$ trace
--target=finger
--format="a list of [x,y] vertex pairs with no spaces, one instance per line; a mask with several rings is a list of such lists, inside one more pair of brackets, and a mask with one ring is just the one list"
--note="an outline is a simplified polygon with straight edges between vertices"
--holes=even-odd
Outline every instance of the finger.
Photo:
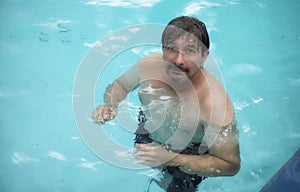
[[104,119],[99,117],[96,119],[94,119],[94,122],[98,124],[104,124],[106,122],[103,120]]
[[137,144],[139,143],[135,144],[137,150],[143,150],[144,149],[146,144]]
[[140,154],[135,155],[135,159],[139,162],[141,163],[148,162],[149,163],[153,161],[153,157],[146,155],[148,154],[142,153],[138,153]]
[[113,119],[117,114],[117,110],[115,108],[111,107],[109,107],[110,113],[110,119]]
[[151,162],[147,160],[142,160],[144,161],[139,161],[139,163],[140,163],[147,166],[151,167],[152,165],[152,163]]
[[162,164],[158,162],[157,163],[154,159],[148,158],[144,158],[143,160],[137,161],[140,163],[147,166],[152,167],[156,167]]
[[137,158],[141,158],[146,156],[148,155],[144,152],[142,151],[138,151],[133,155]]
[[115,110],[111,107],[105,107],[103,110],[103,116],[102,116],[105,121],[107,121],[113,119],[116,115],[116,114]]
[[97,123],[103,124],[104,122],[102,115],[102,111],[103,107],[101,106],[100,106],[96,108],[93,113],[93,118],[96,124]]
[[92,116],[92,117],[95,121],[97,118],[98,113],[97,108],[93,111]]
[[138,144],[137,149],[138,151],[149,152],[153,151],[155,148],[155,147],[145,144]]
[[101,116],[105,121],[107,119],[106,114],[107,116],[107,108],[103,107],[105,108],[102,108],[101,112]]
[[144,152],[140,151],[136,153],[135,158],[140,161],[147,161],[151,162],[149,161],[154,161],[154,159],[158,158],[154,156],[153,155],[150,151],[150,153],[148,152]]
[[145,151],[146,152],[155,151],[159,149],[161,147],[159,146],[152,146],[147,144],[143,144],[145,145],[141,146],[141,150]]
[[104,121],[101,119],[97,118],[93,116],[92,119],[94,123],[98,124],[102,124]]
[[145,163],[143,162],[146,161],[146,157],[144,155],[140,154],[135,154],[134,157],[137,162],[141,164]]

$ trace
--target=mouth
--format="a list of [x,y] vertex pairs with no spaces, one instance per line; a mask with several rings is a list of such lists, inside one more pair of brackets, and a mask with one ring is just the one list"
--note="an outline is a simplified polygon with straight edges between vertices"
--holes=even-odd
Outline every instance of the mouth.
[[182,82],[186,80],[188,76],[188,71],[190,70],[180,68],[174,65],[172,65],[167,68],[167,73],[170,79],[175,82]]
[[181,66],[174,65],[170,65],[168,68],[168,70],[172,72],[173,73],[178,75],[182,73],[187,73],[190,71],[188,69]]

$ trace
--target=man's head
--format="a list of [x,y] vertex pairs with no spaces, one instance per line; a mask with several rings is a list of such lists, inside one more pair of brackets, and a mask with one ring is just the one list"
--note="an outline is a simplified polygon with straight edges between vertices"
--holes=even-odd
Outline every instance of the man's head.
[[194,36],[197,40],[198,47],[201,48],[203,52],[208,49],[209,49],[210,44],[209,37],[205,24],[197,19],[193,17],[184,16],[180,16],[170,21],[167,26],[163,32],[162,37],[162,42],[163,46],[167,45],[168,43],[173,41],[186,34],[190,34]]
[[190,79],[202,69],[206,59],[209,53],[208,49],[209,47],[209,37],[204,23],[195,18],[186,16],[182,16],[176,18],[169,22],[162,34],[163,57],[166,62],[165,67],[167,73],[172,80],[176,82],[183,82],[188,79]]

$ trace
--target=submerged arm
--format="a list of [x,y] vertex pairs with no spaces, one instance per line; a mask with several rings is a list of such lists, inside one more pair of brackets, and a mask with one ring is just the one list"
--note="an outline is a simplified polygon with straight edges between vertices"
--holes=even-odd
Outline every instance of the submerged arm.
[[179,154],[174,158],[168,162],[169,165],[174,166],[180,166],[181,170],[187,173],[192,173],[210,177],[213,176],[231,176],[237,174],[240,168],[240,159],[238,137],[238,132],[235,125],[234,127],[233,125],[228,127],[222,127],[219,133],[214,137],[209,136],[208,139],[213,139],[211,147],[209,149],[209,154],[197,155],[187,155]]
[[238,133],[235,127],[229,128],[223,128],[218,132],[217,137],[208,136],[208,139],[211,139],[212,144],[209,150],[209,154],[197,155],[190,155],[180,154],[170,151],[168,151],[161,146],[154,146],[143,144],[137,146],[138,150],[136,157],[140,161],[144,164],[153,167],[162,166],[170,166],[179,167],[183,171],[189,174],[198,174],[201,176],[205,176],[209,177],[216,176],[231,176],[237,174],[240,168],[239,146],[238,141]]

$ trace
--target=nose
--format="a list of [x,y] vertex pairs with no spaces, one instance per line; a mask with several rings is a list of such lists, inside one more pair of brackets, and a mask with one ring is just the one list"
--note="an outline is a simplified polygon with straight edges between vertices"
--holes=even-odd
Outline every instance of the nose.
[[179,66],[183,66],[184,64],[184,54],[180,51],[178,51],[173,61],[175,65]]

